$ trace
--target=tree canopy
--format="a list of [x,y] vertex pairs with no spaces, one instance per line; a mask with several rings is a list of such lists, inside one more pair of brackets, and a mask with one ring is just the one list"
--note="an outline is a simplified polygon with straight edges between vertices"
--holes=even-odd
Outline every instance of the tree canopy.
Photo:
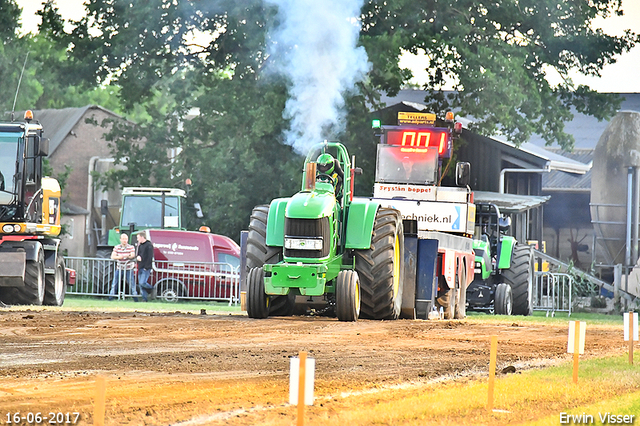
[[[43,20],[38,37],[55,47],[47,66],[61,77],[59,88],[65,94],[78,88],[113,88],[123,112],[145,118],[134,127],[115,126],[110,135],[115,157],[127,163],[128,169],[115,171],[102,179],[106,184],[137,185],[148,184],[179,185],[187,176],[195,182],[189,197],[201,204],[214,231],[235,237],[247,223],[252,206],[292,194],[300,185],[302,159],[292,148],[282,143],[282,136],[292,123],[292,116],[282,116],[287,102],[293,95],[293,76],[275,72],[283,59],[272,49],[276,40],[273,31],[288,24],[282,10],[293,5],[284,0],[150,1],[88,0],[85,17],[71,24],[72,30],[66,32],[53,2],[47,3],[41,13]],[[366,171],[356,190],[367,195],[371,192],[375,147],[367,124],[371,111],[380,107],[380,93],[395,94],[411,78],[411,72],[397,65],[402,52],[425,52],[428,61],[424,66],[431,78],[425,85],[425,102],[437,115],[454,108],[459,116],[472,117],[474,130],[485,135],[500,133],[519,144],[537,132],[548,141],[569,149],[574,141],[564,131],[563,123],[572,118],[571,108],[604,120],[613,114],[621,102],[612,94],[599,94],[584,86],[575,86],[568,76],[574,71],[596,76],[621,53],[631,49],[639,38],[630,32],[618,38],[592,28],[593,19],[621,12],[621,0],[509,0],[488,2],[475,0],[353,0],[360,11],[351,21],[360,27],[355,48],[365,48],[370,64],[365,74],[344,94],[345,127],[327,127],[328,136],[344,141]],[[15,12],[0,15],[9,22],[1,34],[5,48],[15,37]],[[307,58],[330,46],[317,42],[308,46]],[[558,86],[551,86],[546,77],[552,70],[564,78]],[[43,93],[40,98],[55,106],[54,96]],[[456,88],[451,93],[441,90],[451,80]],[[14,5],[13,0],[0,0],[0,9]],[[310,14],[316,2],[296,0],[305,4]],[[290,53],[298,47],[293,43],[284,49]],[[198,108],[195,118],[188,114]]]

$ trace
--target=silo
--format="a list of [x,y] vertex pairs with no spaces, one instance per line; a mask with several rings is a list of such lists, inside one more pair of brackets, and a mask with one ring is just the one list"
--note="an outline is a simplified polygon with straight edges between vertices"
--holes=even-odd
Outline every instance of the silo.
[[[633,219],[635,212],[627,210],[629,195],[636,191],[631,189],[640,181],[638,177],[640,162],[640,113],[633,111],[621,111],[612,119],[600,138],[594,152],[592,171],[591,190],[591,217],[595,232],[598,239],[605,251],[606,262],[610,264],[624,264],[625,260],[628,214]],[[632,265],[636,264],[637,259],[629,259]]]

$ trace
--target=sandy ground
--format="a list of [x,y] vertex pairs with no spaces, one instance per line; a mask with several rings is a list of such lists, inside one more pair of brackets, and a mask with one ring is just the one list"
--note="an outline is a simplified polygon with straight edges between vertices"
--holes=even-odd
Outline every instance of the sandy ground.
[[[293,424],[293,420],[283,418],[292,408],[285,405],[288,400],[289,358],[303,350],[316,360],[316,395],[317,399],[338,398],[340,394],[441,378],[454,381],[456,377],[487,374],[489,357],[489,336],[499,336],[498,369],[513,365],[518,370],[569,359],[566,353],[567,325],[533,324],[517,320],[500,323],[483,321],[483,316],[460,321],[363,321],[347,323],[324,317],[297,317],[254,320],[242,315],[195,315],[182,313],[102,312],[66,312],[62,310],[22,311],[0,310],[0,333],[2,352],[0,359],[0,424],[9,424],[7,414],[42,413],[46,424],[60,424],[61,416],[71,424],[93,424],[96,376],[106,379],[106,425],[252,424],[251,414],[261,410],[261,423],[270,416],[272,424]],[[605,326],[589,326],[587,352],[593,356],[626,351],[618,328]]]

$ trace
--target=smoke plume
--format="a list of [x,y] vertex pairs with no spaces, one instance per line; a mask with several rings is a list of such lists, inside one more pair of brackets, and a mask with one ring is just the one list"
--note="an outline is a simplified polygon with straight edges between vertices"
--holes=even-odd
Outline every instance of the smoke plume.
[[298,152],[305,155],[311,145],[327,139],[333,139],[345,128],[344,93],[354,88],[355,84],[363,79],[369,69],[369,65],[365,49],[357,44],[360,28],[359,18],[363,0],[266,0],[278,6],[278,25],[270,31],[270,53],[273,57],[277,71],[287,76],[291,84],[284,114],[285,118],[290,119],[290,128],[285,135],[286,142]]

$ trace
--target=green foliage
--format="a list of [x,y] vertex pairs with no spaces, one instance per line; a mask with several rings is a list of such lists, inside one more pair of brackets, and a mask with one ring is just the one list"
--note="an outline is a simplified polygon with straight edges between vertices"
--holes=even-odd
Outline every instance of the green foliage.
[[[289,122],[282,117],[291,82],[269,73],[279,65],[279,56],[269,56],[267,29],[277,24],[276,9],[260,0],[220,0],[212,2],[157,0],[133,3],[122,0],[88,0],[85,14],[68,33],[54,3],[48,1],[41,12],[43,22],[37,35],[15,39],[15,13],[5,15],[8,39],[0,48],[11,47],[11,60],[0,63],[1,81],[17,81],[19,59],[25,52],[16,46],[18,42],[28,44],[37,64],[27,69],[31,86],[21,97],[22,105],[36,102],[41,107],[78,106],[93,102],[125,114],[137,124],[113,121],[104,123],[118,167],[99,179],[103,186],[148,185],[183,187],[186,177],[193,180],[188,203],[199,202],[203,208],[206,222],[214,231],[235,237],[247,224],[251,208],[279,196],[289,196],[299,188],[302,159],[281,141]],[[572,119],[570,107],[604,120],[615,112],[620,102],[614,95],[598,94],[583,86],[576,87],[568,77],[571,70],[597,76],[604,65],[632,47],[639,38],[631,32],[615,38],[592,28],[594,18],[620,12],[619,0],[511,0],[489,3],[472,0],[435,1],[393,0],[367,0],[362,8],[360,44],[366,48],[372,67],[367,77],[346,98],[347,130],[340,137],[365,173],[356,180],[356,195],[370,195],[375,167],[375,142],[370,126],[370,111],[379,108],[380,93],[395,94],[412,75],[397,65],[402,52],[426,52],[430,81],[425,85],[427,106],[438,115],[452,108],[474,119],[473,128],[482,135],[500,133],[519,144],[537,132],[549,142],[569,148],[573,141],[563,130],[563,122]],[[545,78],[551,69],[564,79],[553,88]],[[447,95],[440,90],[451,79],[458,90]],[[0,7],[10,8],[14,1],[0,0]],[[190,228],[201,224],[194,218],[190,218]],[[195,106],[199,114],[189,114]]]
[[[399,75],[392,67],[402,51],[427,53],[425,68],[430,75],[425,102],[433,112],[442,112],[452,108],[459,111],[459,115],[473,117],[473,130],[485,135],[502,133],[517,144],[527,141],[533,132],[540,134],[550,143],[557,143],[567,150],[573,145],[573,138],[563,131],[563,122],[572,119],[570,107],[601,119],[610,117],[620,105],[620,99],[613,95],[599,94],[583,86],[575,87],[569,76],[570,71],[576,70],[585,74],[598,76],[603,65],[614,62],[617,55],[630,49],[639,39],[629,31],[622,37],[607,36],[600,30],[592,30],[592,21],[597,17],[620,12],[621,3],[616,0],[589,2],[570,0],[512,0],[490,3],[471,0],[456,0],[448,2],[399,0],[393,2],[370,0],[364,8],[363,31],[369,51],[379,49],[372,56],[375,69]],[[563,80],[557,87],[551,87],[545,77],[549,71],[556,71]],[[456,91],[446,95],[440,90],[448,80],[454,81]],[[397,83],[388,85],[392,94],[397,88]]]

